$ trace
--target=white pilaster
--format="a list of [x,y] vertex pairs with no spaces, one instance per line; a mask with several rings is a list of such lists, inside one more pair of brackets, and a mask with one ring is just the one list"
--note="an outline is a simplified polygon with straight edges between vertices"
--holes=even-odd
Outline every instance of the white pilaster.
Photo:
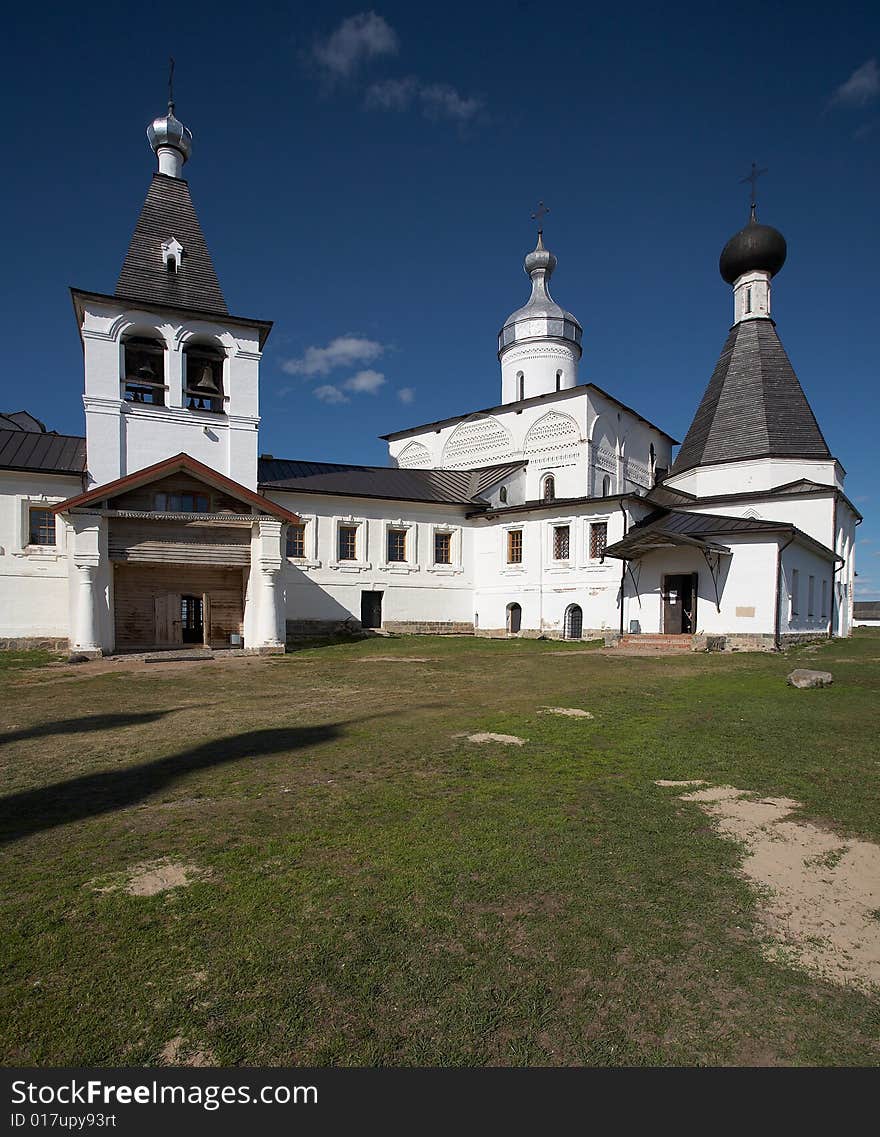
[[91,654],[101,654],[99,574],[102,518],[96,514],[72,514],[69,519],[73,529],[74,615],[71,640],[75,651]]
[[283,592],[281,569],[282,563],[282,553],[281,544],[283,523],[278,519],[261,518],[257,523],[257,540],[252,546],[252,575],[257,580],[256,599],[257,606],[256,641],[251,646],[261,649],[283,651],[285,643]]

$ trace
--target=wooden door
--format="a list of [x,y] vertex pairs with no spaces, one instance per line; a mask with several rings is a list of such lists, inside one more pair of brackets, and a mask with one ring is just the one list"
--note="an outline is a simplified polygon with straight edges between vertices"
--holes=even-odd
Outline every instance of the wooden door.
[[680,575],[668,575],[663,577],[663,632],[668,635],[674,635],[681,634],[683,630],[682,583],[685,578]]
[[179,594],[171,593],[163,593],[154,597],[155,629],[155,644],[160,645],[174,645],[182,643],[180,612],[181,598]]

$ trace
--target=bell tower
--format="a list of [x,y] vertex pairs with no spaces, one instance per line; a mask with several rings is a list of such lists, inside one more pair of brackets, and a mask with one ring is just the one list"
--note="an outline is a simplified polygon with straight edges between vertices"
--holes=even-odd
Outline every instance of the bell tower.
[[171,98],[165,115],[157,117],[146,130],[157,164],[113,294],[71,290],[84,351],[88,488],[123,477],[182,452],[252,490],[256,488],[259,412],[259,362],[272,323],[230,315],[182,170],[192,153],[193,134],[175,115]]

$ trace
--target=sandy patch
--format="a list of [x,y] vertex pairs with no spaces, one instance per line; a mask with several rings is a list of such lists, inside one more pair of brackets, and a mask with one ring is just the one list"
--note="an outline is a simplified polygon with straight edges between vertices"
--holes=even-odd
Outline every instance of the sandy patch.
[[195,866],[172,861],[167,857],[155,861],[139,864],[124,872],[90,882],[95,891],[102,892],[124,891],[133,896],[150,896],[179,887],[184,887],[200,880],[210,879],[211,873]]
[[188,1048],[187,1040],[180,1036],[176,1036],[165,1044],[159,1052],[159,1058],[162,1064],[170,1066],[207,1067],[217,1065],[212,1052],[203,1049],[193,1050]]
[[454,735],[454,737],[465,737],[470,741],[476,743],[496,743],[521,746],[525,744],[528,740],[517,736],[488,732],[480,732],[471,734],[462,733]]
[[423,657],[381,656],[375,656],[357,659],[353,662],[364,663],[382,662],[403,663],[430,663],[437,662],[436,658]]
[[707,784],[704,780],[697,779],[681,780],[669,780],[661,779],[655,781],[655,784],[661,787],[686,787]]
[[683,801],[694,802],[715,821],[720,833],[743,842],[746,852],[742,868],[746,877],[760,888],[759,916],[772,941],[765,946],[765,956],[774,961],[798,965],[824,979],[870,991],[880,986],[880,847],[868,842],[843,838],[810,822],[788,820],[802,804],[786,797],[762,798],[734,787],[722,786],[697,790],[680,796]]
[[540,708],[540,713],[588,719],[593,719],[594,715],[590,712],[579,708],[553,707],[548,706]]

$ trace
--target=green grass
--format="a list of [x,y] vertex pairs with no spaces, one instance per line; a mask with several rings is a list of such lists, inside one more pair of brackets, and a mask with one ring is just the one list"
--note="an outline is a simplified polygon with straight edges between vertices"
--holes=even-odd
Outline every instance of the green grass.
[[[618,657],[552,642],[406,638],[308,648],[278,659],[134,669],[50,668],[0,673],[5,708],[2,915],[5,966],[0,986],[0,1046],[6,1063],[125,1065],[157,1062],[163,1045],[176,1036],[221,1064],[459,1065],[464,1064],[878,1064],[880,1001],[763,959],[754,896],[738,874],[739,848],[718,837],[701,811],[654,785],[654,778],[698,778],[798,799],[809,816],[841,833],[880,841],[880,765],[876,738],[880,637],[867,631],[846,642],[775,656]],[[211,878],[151,897],[96,891],[90,883],[162,856],[210,870]],[[791,667],[813,665],[834,671],[832,688],[797,692],[784,684]],[[456,734],[480,730],[524,736],[523,747],[477,746]],[[546,704],[588,708],[594,720],[540,715]],[[427,657],[427,663],[383,661],[381,657]]]

